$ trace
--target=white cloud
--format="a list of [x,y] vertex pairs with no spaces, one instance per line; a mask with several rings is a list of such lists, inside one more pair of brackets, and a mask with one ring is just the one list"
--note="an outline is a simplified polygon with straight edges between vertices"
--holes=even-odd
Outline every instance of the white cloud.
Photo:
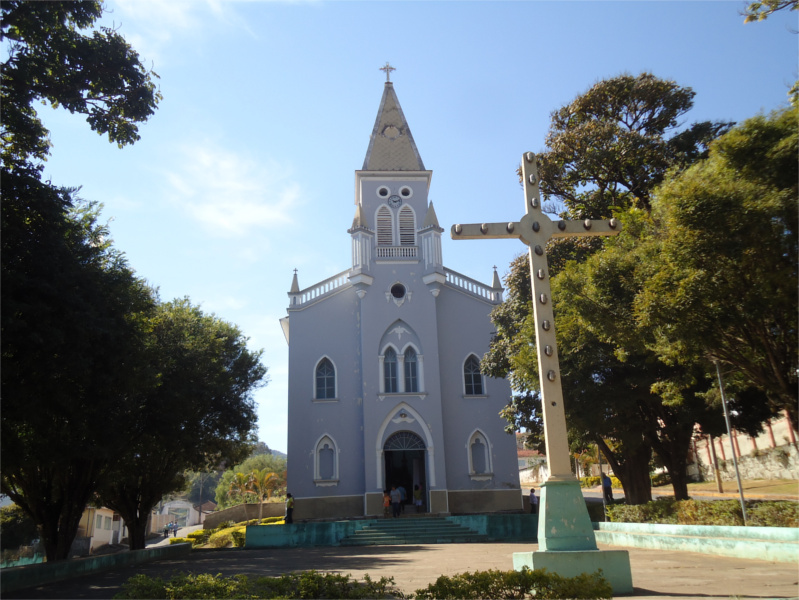
[[172,188],[170,198],[180,205],[181,209],[203,225],[210,234],[228,238],[242,236],[254,230],[282,228],[293,223],[292,213],[299,207],[301,195],[299,184],[291,180],[292,170],[273,161],[256,162],[250,158],[223,149],[212,143],[208,143],[182,147],[177,158],[178,169],[166,174],[167,182]]

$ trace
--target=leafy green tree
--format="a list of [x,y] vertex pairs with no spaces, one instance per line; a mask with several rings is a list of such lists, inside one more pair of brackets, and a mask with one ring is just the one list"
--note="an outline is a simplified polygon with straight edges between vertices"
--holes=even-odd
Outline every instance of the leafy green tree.
[[251,437],[256,421],[252,392],[260,385],[266,374],[266,369],[260,362],[261,353],[247,350],[247,340],[235,326],[203,312],[184,298],[160,305],[148,323],[147,357],[156,383],[142,398],[139,417],[143,433],[129,448],[98,492],[101,502],[121,514],[129,529],[131,550],[144,548],[146,527],[152,509],[165,494],[185,488],[184,472],[188,469],[208,468],[226,461],[233,462],[240,460],[251,450]]
[[0,507],[0,550],[15,550],[23,545],[29,545],[31,541],[39,537],[38,530],[36,524],[30,516],[16,504]]
[[6,59],[2,64],[2,86],[0,92],[2,123],[2,150],[3,168],[7,171],[28,167],[33,162],[44,160],[49,152],[48,132],[34,109],[34,104],[41,101],[56,107],[61,106],[73,113],[85,114],[91,128],[121,146],[135,142],[139,139],[137,123],[145,121],[152,115],[161,97],[154,84],[155,72],[144,68],[138,55],[117,31],[107,28],[87,32],[102,15],[103,7],[100,1],[30,2],[22,0],[7,0],[2,3],[2,21],[0,39],[6,43]]
[[786,9],[795,10],[799,9],[799,0],[760,0],[749,4],[743,13],[745,17],[744,23],[756,21],[762,21],[772,14],[777,11]]
[[[155,305],[150,289],[127,265],[122,254],[112,247],[106,226],[97,223],[98,206],[79,202],[72,191],[52,188],[27,175],[14,173],[3,182],[14,189],[3,201],[2,271],[3,281],[2,331],[2,371],[3,409],[0,413],[2,460],[0,488],[39,525],[48,561],[66,559],[83,510],[100,482],[138,434],[138,392],[147,381],[141,323]],[[72,203],[77,207],[67,214]]]
[[243,462],[226,471],[222,476],[216,488],[216,500],[219,510],[247,501],[248,497],[245,492],[235,492],[230,495],[231,483],[239,474],[248,480],[253,472],[262,470],[276,474],[278,478],[275,484],[274,492],[279,493],[281,489],[285,487],[286,477],[286,460],[273,454],[260,454],[257,445],[253,454]]
[[[635,275],[646,255],[620,252],[607,260],[593,256],[615,243],[594,238],[566,239],[550,243],[547,249],[553,286],[567,416],[573,440],[586,440],[598,444],[622,482],[628,502],[645,502],[651,498],[648,470],[653,447],[674,470],[685,461],[692,423],[695,401],[677,402],[678,391],[707,384],[660,363],[651,350],[639,342],[631,307],[641,280]],[[671,169],[681,169],[705,156],[711,140],[730,127],[727,123],[700,122],[678,132],[679,119],[692,107],[694,91],[644,73],[637,76],[625,75],[602,81],[553,114],[545,151],[539,155],[541,188],[552,212],[563,206],[563,216],[571,218],[605,218],[622,215],[637,206],[645,215],[651,204],[653,191]],[[502,413],[513,424],[538,425],[537,366],[528,266],[523,256],[513,262],[506,284],[509,291],[506,301],[491,313],[497,332],[483,361],[484,372],[494,376],[510,375],[511,385],[521,392]],[[662,393],[652,387],[665,378],[673,383],[671,404],[662,402]],[[674,492],[682,497],[688,493],[685,483],[678,475]],[[639,427],[629,427],[631,416]],[[626,243],[638,244],[631,236]]]
[[797,259],[799,255],[797,198],[799,174],[796,158],[799,148],[799,108],[791,107],[747,120],[712,144],[709,158],[670,179],[658,191],[653,213],[661,230],[654,271],[636,302],[636,317],[642,324],[658,333],[650,347],[664,360],[675,364],[698,359],[716,360],[738,374],[744,385],[764,392],[772,412],[786,411],[795,430],[799,421],[797,413]]
[[112,248],[106,227],[97,224],[98,206],[79,202],[74,191],[41,181],[42,164],[49,152],[48,133],[33,107],[39,101],[87,115],[90,126],[121,146],[139,139],[136,124],[151,116],[160,97],[153,83],[154,73],[143,68],[137,55],[117,32],[105,29],[84,35],[103,11],[100,2],[25,2],[10,0],[1,4],[0,40],[5,43],[0,84],[2,207],[2,380],[3,396],[0,488],[38,523],[48,561],[66,559],[83,510],[108,470],[140,432],[136,428],[138,390],[149,383],[141,362],[144,350],[141,322],[155,305],[150,289],[129,269],[121,253]]
[[198,506],[209,501],[214,501],[215,497],[215,489],[224,472],[223,468],[209,471],[189,471],[184,474],[188,482],[186,493],[187,500]]

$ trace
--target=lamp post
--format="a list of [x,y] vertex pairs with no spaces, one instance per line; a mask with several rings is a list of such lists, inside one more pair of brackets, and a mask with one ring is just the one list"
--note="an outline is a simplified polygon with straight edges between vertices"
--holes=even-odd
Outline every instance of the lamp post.
[[747,519],[743,488],[741,480],[735,448],[732,441],[732,430],[730,422],[729,414],[723,382],[718,361],[714,360],[717,372],[723,409],[728,435],[730,441],[734,465],[738,487],[741,507],[743,516],[744,526],[747,526]]

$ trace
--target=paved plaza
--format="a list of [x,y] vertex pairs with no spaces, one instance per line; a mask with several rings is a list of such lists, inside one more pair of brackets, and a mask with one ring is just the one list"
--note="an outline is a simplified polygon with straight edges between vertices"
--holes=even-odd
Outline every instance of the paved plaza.
[[[241,573],[252,576],[275,575],[293,571],[314,569],[349,574],[360,579],[366,573],[375,578],[389,575],[403,592],[410,593],[433,582],[441,574],[453,575],[461,572],[492,569],[508,570],[512,568],[512,553],[534,550],[537,545],[526,543],[492,543],[403,546],[329,547],[286,549],[234,549],[195,551],[185,558],[148,563],[7,594],[3,598],[80,599],[111,599],[128,578],[137,573],[167,578],[175,571],[231,575]],[[787,563],[775,563],[713,556],[693,553],[629,548],[635,593],[629,597],[642,599],[777,598],[799,598],[799,565]],[[619,548],[599,545],[603,549]]]

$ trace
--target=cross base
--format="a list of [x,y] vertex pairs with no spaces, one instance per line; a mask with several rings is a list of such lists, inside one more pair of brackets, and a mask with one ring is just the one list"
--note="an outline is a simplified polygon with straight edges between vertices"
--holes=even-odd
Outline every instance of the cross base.
[[594,532],[579,482],[572,475],[559,477],[553,475],[542,486],[538,532],[539,551],[513,553],[513,568],[520,571],[524,566],[534,569],[545,569],[565,577],[571,577],[586,573],[593,573],[600,568],[616,594],[632,593],[632,578],[628,552],[624,550],[601,551],[597,549]]
[[601,569],[602,575],[611,585],[614,596],[618,594],[629,594],[633,592],[632,578],[628,552],[624,550],[614,550],[606,551],[595,550],[591,551],[546,551],[518,552],[513,554],[513,569],[519,571],[525,566],[531,569],[544,569],[565,577],[573,577],[585,573],[591,574]]

